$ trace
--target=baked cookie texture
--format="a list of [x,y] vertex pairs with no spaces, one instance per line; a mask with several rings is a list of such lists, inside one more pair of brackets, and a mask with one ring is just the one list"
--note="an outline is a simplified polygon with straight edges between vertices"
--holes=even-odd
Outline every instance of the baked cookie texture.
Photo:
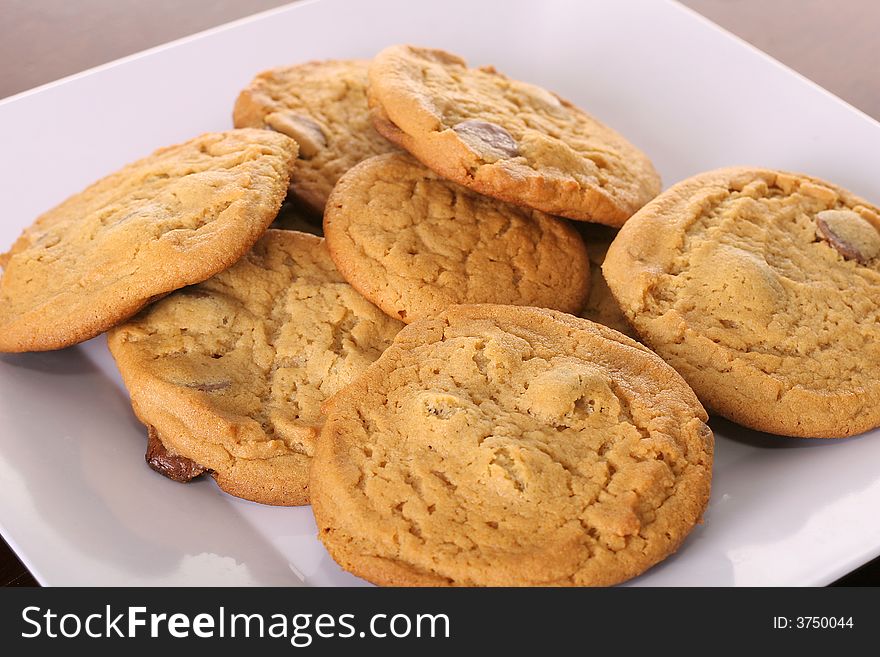
[[378,361],[327,403],[327,419],[313,460],[310,487],[319,536],[335,560],[356,575],[382,585],[611,585],[639,574],[674,551],[702,515],[710,495],[713,438],[703,408],[680,376],[647,348],[604,326],[550,310],[508,306],[453,306],[439,316],[408,325]]
[[235,127],[270,128],[294,138],[300,146],[300,160],[291,178],[291,190],[296,197],[313,211],[320,214],[324,209],[328,195],[336,182],[343,173],[363,159],[397,149],[375,131],[370,120],[366,96],[368,62],[353,60],[326,60],[276,68],[260,73],[238,97],[232,114]]
[[638,339],[637,335],[629,324],[609,288],[601,270],[608,248],[616,235],[616,231],[605,226],[580,222],[577,226],[587,248],[590,264],[590,286],[587,302],[577,315],[581,317],[610,327],[634,339]]
[[153,430],[167,451],[212,471],[220,487],[234,495],[269,504],[292,505],[308,503],[308,467],[323,420],[320,405],[365,369],[390,343],[402,324],[390,319],[345,283],[334,267],[321,238],[293,231],[268,230],[248,254],[232,267],[199,285],[180,290],[108,334],[108,344],[130,393],[136,416]]
[[324,230],[331,256],[347,281],[389,315],[407,322],[433,315],[456,303],[501,303],[547,307],[576,313],[585,301],[589,286],[589,260],[581,237],[568,223],[544,213],[485,197],[441,177],[404,153],[371,157],[345,174],[332,192],[325,215]]
[[296,142],[283,135],[259,130],[237,130],[206,134],[182,144],[164,148],[99,181],[37,218],[0,260],[4,269],[0,284],[0,352],[53,350],[88,340],[136,313],[142,306],[178,288],[197,283],[232,265],[250,248],[274,218],[287,190],[289,173],[297,154]]
[[808,437],[840,437],[860,433],[880,423],[880,209],[836,185],[805,175],[763,169],[728,168],[697,175],[670,188],[631,219],[611,245],[603,268],[608,284],[637,333],[687,380],[704,404],[719,414],[748,427],[778,434]]
[[444,177],[489,196],[575,219],[618,226],[660,191],[660,180],[647,156],[618,134],[569,102],[537,86],[507,78],[490,67],[468,68],[465,60],[444,51],[401,45],[382,50],[370,64],[368,98],[377,130]]

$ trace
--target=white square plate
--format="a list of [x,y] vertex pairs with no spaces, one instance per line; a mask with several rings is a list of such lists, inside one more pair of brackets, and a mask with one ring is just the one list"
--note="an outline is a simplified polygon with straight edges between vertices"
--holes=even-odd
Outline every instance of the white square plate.
[[[476,64],[492,63],[510,76],[540,84],[567,97],[623,133],[652,157],[667,185],[698,172],[725,165],[750,164],[807,172],[836,182],[871,200],[880,201],[880,124],[679,5],[655,0],[605,1],[447,0],[441,5],[399,0],[321,0],[294,4],[152,50],[0,102],[0,247],[6,248],[36,215],[129,161],[202,132],[230,128],[233,101],[255,73],[269,67],[319,58],[367,58],[388,44],[407,42],[449,49]],[[224,495],[210,480],[183,486],[153,473],[144,464],[145,433],[132,414],[126,393],[101,337],[83,345],[49,354],[0,355],[0,530],[41,583],[51,585],[354,585],[362,582],[338,569],[317,540],[310,508],[267,508]],[[717,440],[713,495],[705,521],[674,556],[631,583],[639,585],[823,585],[880,553],[880,433],[831,442],[774,438],[712,418]]]

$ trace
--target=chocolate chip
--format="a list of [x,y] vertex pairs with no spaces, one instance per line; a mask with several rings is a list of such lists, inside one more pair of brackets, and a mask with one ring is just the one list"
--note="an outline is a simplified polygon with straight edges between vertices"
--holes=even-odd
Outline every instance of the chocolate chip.
[[457,124],[452,128],[466,144],[483,158],[492,160],[504,158],[511,158],[518,155],[518,147],[516,141],[506,129],[494,123],[478,120],[468,120]]
[[205,392],[212,392],[226,389],[230,387],[232,381],[221,381],[223,382],[207,383],[193,383],[185,384],[186,387]]
[[274,130],[282,133],[294,139],[299,144],[299,155],[304,159],[310,159],[326,146],[327,140],[321,127],[310,117],[292,112],[287,111],[269,114],[265,119],[266,124]]
[[145,460],[151,469],[175,481],[186,483],[200,475],[207,470],[190,459],[169,452],[162,442],[154,427],[148,426],[148,440]]
[[848,210],[828,210],[820,212],[816,215],[817,235],[840,253],[847,260],[854,260],[864,265],[880,255],[880,234],[872,224],[855,212]]

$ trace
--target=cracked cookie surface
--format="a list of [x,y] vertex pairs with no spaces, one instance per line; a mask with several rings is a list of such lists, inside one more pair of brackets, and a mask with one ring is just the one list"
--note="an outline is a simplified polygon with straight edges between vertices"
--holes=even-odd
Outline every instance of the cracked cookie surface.
[[702,407],[680,376],[647,348],[603,326],[554,311],[510,306],[453,306],[439,316],[410,324],[381,358],[327,404],[327,418],[311,469],[312,503],[321,539],[338,564],[357,575],[383,585],[611,585],[639,574],[674,551],[703,514],[710,492],[713,440]]
[[488,198],[442,178],[404,153],[372,157],[345,174],[333,191],[325,215],[324,230],[331,255],[344,278],[389,315],[407,322],[436,314],[454,303],[500,303],[546,307],[574,313],[582,307],[589,288],[589,263],[585,247],[577,231],[562,220],[537,211]]
[[465,61],[445,51],[405,46],[393,46],[380,52],[370,64],[368,97],[376,129],[444,177],[490,196],[569,218],[618,226],[660,191],[660,180],[647,156],[618,134],[570,103],[537,86],[507,78],[490,67],[468,68]]
[[138,419],[152,427],[167,449],[211,471],[226,492],[258,502],[291,505],[308,503],[308,467],[323,420],[320,407],[325,400],[367,368],[390,343],[402,324],[385,316],[344,281],[334,267],[321,238],[293,231],[268,230],[249,253],[231,268],[198,285],[180,290],[109,333],[107,341],[131,396]]
[[0,284],[0,351],[26,351],[59,349],[91,338],[129,317],[151,301],[181,287],[197,283],[232,265],[249,249],[275,217],[285,194],[298,146],[288,137],[259,130],[235,130],[206,134],[179,145],[164,148],[99,181],[38,218],[0,259],[4,269]]
[[784,435],[811,437],[841,437],[865,431],[880,424],[880,209],[833,184],[803,175],[762,169],[734,168],[704,173],[673,186],[631,219],[612,244],[603,267],[609,286],[642,339],[683,375],[709,409],[748,427]]
[[371,156],[397,150],[393,145],[376,132],[370,121],[366,95],[368,62],[353,60],[325,60],[272,69],[259,74],[239,96],[234,107],[233,118],[235,127],[270,128],[294,138],[300,146],[300,159],[291,177],[291,192],[314,212],[321,213],[332,188],[342,174],[357,163]]

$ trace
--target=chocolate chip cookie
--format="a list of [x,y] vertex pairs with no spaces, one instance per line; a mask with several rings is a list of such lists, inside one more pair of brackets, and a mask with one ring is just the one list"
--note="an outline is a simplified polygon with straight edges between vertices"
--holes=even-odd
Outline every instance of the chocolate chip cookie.
[[[129,391],[135,413],[161,443],[163,451],[153,444],[152,466],[179,479],[194,476],[200,467],[211,471],[221,488],[234,495],[269,504],[292,505],[308,503],[308,467],[323,420],[321,404],[368,367],[390,343],[402,324],[387,317],[344,282],[333,265],[321,238],[303,233],[270,229],[238,264],[202,283],[176,292],[110,332],[107,341]],[[169,466],[163,452],[169,452],[176,458]]]
[[609,250],[603,269],[610,288],[639,335],[687,380],[705,405],[721,415],[749,427],[783,435],[832,438],[858,434],[880,424],[880,209],[842,188],[810,176],[762,169],[730,168],[701,174],[673,186],[626,223]]
[[407,322],[436,314],[454,303],[499,303],[545,307],[576,313],[584,304],[589,287],[589,260],[580,235],[566,222],[538,211],[490,199],[443,178],[404,153],[376,156],[354,167],[341,178],[330,197],[325,215],[324,231],[332,258],[347,281],[389,315]]
[[393,145],[378,134],[371,124],[366,100],[367,62],[352,60],[328,60],[272,69],[259,74],[239,96],[234,108],[233,118],[235,127],[270,128],[294,138],[300,146],[300,160],[291,177],[291,192],[315,213],[322,213],[330,191],[340,176],[357,163],[371,156],[396,150]]
[[410,324],[366,372],[327,403],[327,421],[313,460],[310,487],[319,536],[337,563],[357,575],[382,585],[611,585],[639,574],[677,549],[704,511],[710,493],[713,441],[702,406],[680,376],[647,348],[606,327],[554,311],[520,306],[453,306],[439,316]]
[[618,226],[660,191],[660,180],[647,156],[618,134],[567,101],[539,87],[505,77],[491,67],[469,68],[463,59],[444,51],[400,45],[382,50],[370,64],[368,97],[376,127],[388,139],[403,147],[442,176],[481,193],[564,217]]
[[134,314],[147,303],[185,285],[197,283],[232,265],[251,247],[274,218],[285,195],[297,150],[296,143],[286,136],[261,130],[237,130],[206,134],[182,144],[165,148],[108,176],[39,217],[0,260],[4,269],[0,284],[0,352],[53,350],[88,340]]

